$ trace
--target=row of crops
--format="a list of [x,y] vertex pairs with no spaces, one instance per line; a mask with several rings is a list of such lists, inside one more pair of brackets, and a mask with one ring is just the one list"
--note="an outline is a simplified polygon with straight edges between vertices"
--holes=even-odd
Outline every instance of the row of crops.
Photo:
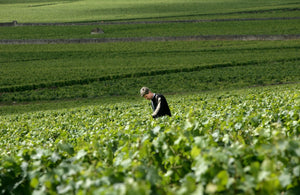
[[[284,41],[266,41],[262,42],[254,41],[176,41],[160,42],[114,43],[92,44],[0,45],[0,104],[9,104],[17,102],[44,100],[55,100],[81,98],[96,98],[105,96],[136,95],[136,89],[143,85],[152,86],[161,91],[166,93],[198,91],[247,87],[255,85],[263,85],[299,82],[299,40],[294,40]],[[109,17],[113,20],[119,17],[111,8],[118,5],[128,5],[131,12],[135,12],[136,6],[147,5],[148,12],[154,7],[158,10],[174,7],[171,14],[166,12],[158,18],[143,17],[141,12],[139,17],[135,18],[131,15],[119,24],[106,25],[108,19],[100,22],[105,33],[95,36],[99,38],[136,37],[170,37],[202,35],[294,35],[299,33],[298,3],[293,0],[272,3],[264,1],[236,3],[228,2],[220,4],[215,2],[197,1],[192,0],[184,3],[185,9],[189,7],[201,10],[201,14],[195,14],[195,10],[186,10],[184,14],[174,12],[183,9],[181,2],[174,0],[165,1],[166,4],[142,1],[137,4],[130,2],[116,1],[112,3],[90,0],[80,9],[88,6],[97,7],[100,3],[103,8],[99,13],[103,14],[110,9]],[[54,39],[95,38],[90,33],[91,29],[100,25],[73,25],[61,26],[44,25],[40,26],[26,26],[0,27],[0,39]],[[49,20],[52,11],[51,7],[56,7],[54,14],[58,14],[59,6],[67,2],[53,2],[48,4],[43,1],[29,1],[20,5],[15,1],[10,2],[2,1],[2,5],[10,9],[14,6],[24,6],[22,11],[35,9],[34,3],[48,11]],[[140,20],[152,21],[152,24],[125,24],[126,21],[142,21]],[[76,19],[72,14],[72,21],[81,23],[87,19],[76,14]],[[70,1],[67,8],[77,7],[82,2]],[[39,17],[40,22],[46,20]],[[187,21],[175,22],[179,19]],[[208,22],[204,19],[213,19]],[[197,19],[199,22],[190,22]],[[19,14],[12,11],[11,14]],[[165,20],[174,21],[169,23]],[[70,21],[66,19],[61,22]]]
[[131,43],[84,44],[84,48],[81,44],[35,45],[4,45],[0,46],[1,51],[0,66],[2,75],[0,79],[0,83],[2,87],[7,87],[15,85],[23,85],[45,83],[53,83],[59,81],[68,81],[76,79],[97,78],[108,76],[114,76],[122,74],[130,74],[160,70],[191,68],[217,64],[238,63],[243,63],[267,61],[288,60],[298,58],[299,40],[291,40],[289,41],[270,41],[262,42],[252,41],[248,42],[236,41],[232,42],[220,41],[195,42],[189,41],[155,42]]
[[282,62],[264,63],[212,68],[210,68],[189,72],[179,72],[150,76],[132,77],[93,82],[89,84],[78,84],[70,86],[23,91],[11,93],[3,93],[0,97],[0,101],[4,103],[13,101],[18,102],[24,102],[46,100],[60,100],[82,98],[98,98],[120,96],[124,97],[138,96],[138,90],[141,86],[146,85],[158,91],[166,93],[185,93],[206,91],[223,90],[267,85],[299,82],[299,60],[294,61]]
[[137,95],[136,90],[142,85],[153,87],[166,93],[178,91],[183,92],[210,90],[271,84],[299,82],[299,44],[298,40],[288,41],[247,42],[235,41],[231,42],[221,41],[193,42],[189,41],[129,43],[97,44],[82,45],[18,45],[0,46],[2,53],[0,61],[1,72],[0,102],[70,99],[75,98],[92,98],[105,96],[126,95]]
[[0,45],[1,56],[0,58],[1,76],[0,81],[1,87],[5,87],[35,84],[60,82],[74,80],[92,79],[110,76],[115,76],[125,74],[145,73],[153,71],[170,70],[179,70],[185,68],[192,68],[217,64],[240,63],[272,62],[273,61],[291,60],[298,58],[299,44],[299,40],[292,40],[288,41],[268,41],[264,42],[252,41],[247,42],[239,41],[208,41],[204,42],[198,41],[181,41],[159,42],[127,43],[85,44],[84,45],[76,44],[38,45]]
[[2,9],[0,16],[0,22],[10,22],[13,20],[20,22],[79,22],[100,21],[123,20],[159,20],[166,19],[168,20],[208,18],[255,17],[276,17],[299,16],[299,1],[295,0],[277,0],[276,2],[268,0],[254,0],[246,2],[242,0],[230,1],[225,0],[217,1],[195,0],[187,0],[184,2],[177,0],[149,1],[143,0],[137,2],[132,0],[117,0],[110,2],[103,0],[84,0],[86,1],[72,0],[61,1],[55,0],[29,0],[25,1],[19,0],[1,0],[0,2]]
[[60,110],[0,116],[0,188],[2,194],[18,194],[22,193],[45,194],[179,194],[300,194],[300,182],[300,88],[300,84],[222,93],[176,96],[167,96],[173,116],[154,120],[150,116],[150,106],[145,101],[91,106]]
[[[278,194],[287,195],[300,193],[300,97],[299,40],[263,41],[195,41],[179,41],[88,44],[0,45],[0,194],[175,194]],[[138,24],[63,26],[26,26],[0,27],[0,39],[65,39],[80,38],[151,37],[209,35],[291,35],[299,33],[299,2],[295,0],[259,0],[245,1],[241,0],[229,1],[185,0],[144,1],[122,0],[109,1],[103,0],[67,1],[47,0],[0,0],[1,7],[0,20],[6,22],[13,20],[20,22],[74,22],[119,20],[128,21],[158,21],[151,24]],[[137,95],[142,85],[148,86],[156,92],[162,92],[167,97],[173,116],[155,119],[151,119],[151,105]],[[219,21],[201,22],[161,23],[157,20],[218,19],[219,19]],[[103,27],[104,34],[92,36],[89,32],[96,27]],[[280,86],[259,88],[255,86],[274,85]],[[239,91],[228,91],[236,88],[247,88]],[[220,22],[221,18],[234,19]]]
[[[171,37],[209,35],[274,35],[289,34],[293,35],[299,33],[299,25],[300,17],[284,17],[281,19],[276,16],[278,18],[266,20],[253,19],[249,21],[245,20],[237,21],[223,21],[201,22],[189,22],[167,23],[141,24],[129,24],[107,25],[80,25],[58,26],[29,26],[7,27],[0,27],[0,39],[48,39],[66,39],[99,38],[150,37]],[[105,32],[102,34],[91,34],[92,29],[96,28],[100,28]]]

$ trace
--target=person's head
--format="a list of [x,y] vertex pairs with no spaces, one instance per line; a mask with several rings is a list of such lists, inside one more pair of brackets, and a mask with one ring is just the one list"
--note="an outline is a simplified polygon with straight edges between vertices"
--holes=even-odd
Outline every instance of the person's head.
[[142,87],[140,91],[140,95],[145,98],[145,99],[150,100],[153,98],[153,94],[150,90],[150,89],[146,87]]

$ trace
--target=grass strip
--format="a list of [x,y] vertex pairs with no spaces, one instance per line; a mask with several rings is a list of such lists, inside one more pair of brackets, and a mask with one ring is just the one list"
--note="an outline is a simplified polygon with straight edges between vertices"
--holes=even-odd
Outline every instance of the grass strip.
[[88,84],[94,82],[107,81],[111,80],[115,80],[127,78],[135,78],[147,76],[165,75],[166,74],[185,72],[190,72],[199,71],[207,69],[223,68],[228,67],[245,66],[261,64],[266,63],[278,63],[283,62],[296,61],[300,60],[300,58],[294,58],[290,59],[285,59],[273,61],[272,62],[268,61],[252,61],[240,63],[233,63],[217,64],[202,66],[198,66],[187,68],[183,68],[171,69],[151,71],[125,74],[106,76],[101,77],[97,78],[90,78],[75,80],[58,81],[50,83],[31,84],[25,85],[14,86],[8,87],[4,87],[0,88],[0,92],[4,93],[21,92],[21,91],[34,90],[45,88],[61,87],[68,86],[76,85],[80,84],[81,85]]

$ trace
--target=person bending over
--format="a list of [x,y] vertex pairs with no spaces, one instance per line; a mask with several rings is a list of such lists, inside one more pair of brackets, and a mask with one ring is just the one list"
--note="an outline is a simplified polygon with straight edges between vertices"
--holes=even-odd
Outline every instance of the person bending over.
[[156,94],[151,92],[149,88],[145,87],[142,87],[140,91],[140,95],[146,99],[149,100],[151,100],[151,105],[153,110],[152,117],[155,118],[161,117],[166,115],[171,116],[171,114],[166,98],[161,94]]

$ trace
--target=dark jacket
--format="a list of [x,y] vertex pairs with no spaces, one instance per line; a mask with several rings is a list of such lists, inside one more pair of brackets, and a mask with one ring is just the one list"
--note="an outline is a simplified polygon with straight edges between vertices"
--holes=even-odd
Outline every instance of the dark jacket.
[[163,95],[159,94],[155,94],[152,100],[151,99],[151,103],[153,110],[153,112],[152,117],[155,118],[160,117],[166,115],[171,116],[171,113],[167,102],[165,97]]

